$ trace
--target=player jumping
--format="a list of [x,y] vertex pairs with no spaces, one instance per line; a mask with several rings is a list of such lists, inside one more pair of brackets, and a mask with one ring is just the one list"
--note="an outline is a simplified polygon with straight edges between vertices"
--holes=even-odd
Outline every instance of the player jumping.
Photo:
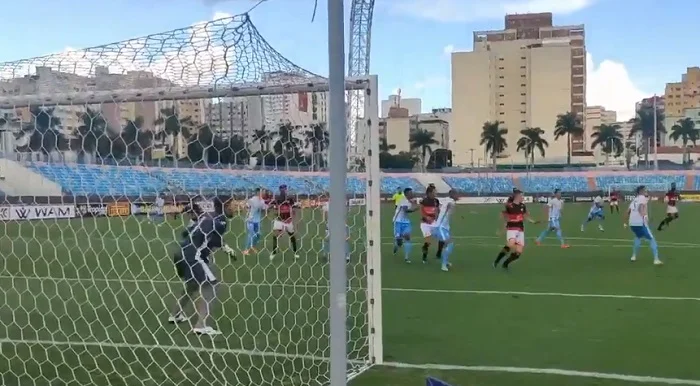
[[[180,250],[174,255],[174,262],[179,277],[184,281],[185,289],[178,299],[168,320],[171,323],[180,323],[189,320],[184,314],[185,307],[192,301],[193,296],[200,295],[194,303],[198,318],[191,332],[200,335],[218,335],[222,333],[206,324],[211,313],[211,309],[216,299],[215,287],[217,283],[217,279],[213,272],[209,258],[216,249],[217,242],[221,246],[220,239],[225,229],[216,218],[208,214],[200,214],[197,218],[196,223],[183,235],[184,237],[180,244]],[[223,214],[223,205],[220,200],[215,200],[214,204],[217,217]],[[193,211],[195,216],[200,211],[194,207]]]
[[[422,260],[424,264],[427,263],[427,258],[432,236],[433,236],[434,224],[437,218],[440,207],[440,203],[435,196],[436,187],[428,187],[426,191],[426,197],[422,199],[420,204],[421,208],[421,221],[420,228],[424,238],[424,242],[422,248]],[[442,250],[445,242],[439,241],[438,247],[437,258],[441,258]]]
[[628,217],[628,222],[625,222],[625,226],[629,226],[635,236],[631,261],[636,261],[636,257],[641,244],[642,239],[648,240],[654,257],[654,264],[659,266],[663,264],[658,255],[658,245],[649,228],[648,209],[648,193],[645,186],[639,186],[636,190],[636,196],[632,201],[626,213],[626,217]]
[[526,220],[534,224],[538,222],[530,218],[523,200],[523,195],[522,191],[515,189],[513,193],[512,202],[506,203],[505,208],[502,214],[505,221],[506,235],[506,244],[501,250],[493,264],[496,268],[506,255],[510,253],[509,257],[505,261],[502,266],[506,271],[512,262],[520,258],[525,245],[524,222]]
[[450,231],[450,223],[452,215],[455,209],[457,197],[458,198],[456,190],[452,189],[448,192],[448,197],[443,199],[443,200],[440,204],[440,209],[438,217],[433,228],[436,236],[441,244],[442,243],[445,247],[441,252],[441,270],[447,272],[451,265],[449,258],[454,248],[454,243]]
[[395,213],[393,218],[395,243],[393,251],[395,255],[402,246],[404,250],[404,259],[406,263],[411,263],[410,256],[412,247],[411,236],[411,223],[408,214],[415,211],[412,201],[413,196],[413,192],[411,188],[406,188],[403,193],[404,195],[403,199],[396,205]]
[[294,218],[294,210],[296,206],[294,198],[288,195],[287,186],[282,184],[279,188],[279,194],[274,200],[273,204],[277,209],[277,216],[273,223],[272,246],[272,253],[269,260],[273,260],[278,252],[278,239],[284,231],[289,237],[291,245],[295,258],[299,258],[297,246],[297,240],[295,236],[295,231],[293,222]]
[[616,190],[612,190],[609,195],[609,201],[610,213],[612,214],[614,211],[619,214],[619,201],[620,195],[618,191]]
[[248,255],[252,252],[257,253],[255,247],[259,241],[261,236],[261,222],[268,208],[268,205],[265,201],[266,190],[259,188],[255,189],[255,195],[248,200],[247,203],[248,214],[246,220],[246,232],[247,232],[245,249],[242,252],[243,256]]
[[681,197],[676,187],[676,183],[671,183],[671,189],[665,194],[665,200],[667,204],[666,216],[664,220],[663,219],[656,230],[661,231],[667,226],[674,220],[679,218],[677,204]]
[[587,218],[581,226],[581,232],[585,231],[585,225],[595,220],[600,221],[597,228],[601,231],[605,231],[601,222],[605,219],[604,218],[603,199],[601,195],[597,195],[594,199],[591,207],[588,214]]
[[548,210],[548,226],[540,235],[536,240],[536,244],[539,245],[550,232],[555,231],[557,237],[560,242],[561,248],[569,248],[569,245],[565,243],[562,233],[560,223],[561,215],[563,207],[563,201],[561,198],[561,189],[555,189],[553,197],[547,202]]

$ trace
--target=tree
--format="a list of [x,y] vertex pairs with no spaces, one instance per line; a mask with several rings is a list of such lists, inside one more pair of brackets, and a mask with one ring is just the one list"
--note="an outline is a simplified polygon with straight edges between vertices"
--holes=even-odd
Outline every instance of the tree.
[[87,108],[85,112],[76,113],[82,122],[76,131],[76,147],[78,150],[78,158],[80,162],[83,162],[86,154],[94,155],[97,149],[98,139],[105,135],[107,124],[101,112]]
[[656,106],[656,112],[653,104],[645,103],[637,110],[635,118],[631,119],[632,127],[629,134],[630,139],[641,135],[643,143],[645,155],[645,162],[648,162],[650,150],[650,139],[654,137],[654,123],[656,120],[656,129],[657,133],[665,133],[664,118],[663,112]]
[[690,161],[690,152],[688,144],[691,141],[694,147],[699,138],[700,140],[700,129],[695,128],[695,122],[690,118],[685,118],[680,120],[674,125],[671,128],[670,139],[677,143],[680,139],[685,149],[684,158],[684,163]]
[[562,137],[566,136],[567,146],[567,165],[571,165],[571,158],[572,154],[571,145],[571,136],[579,136],[583,135],[584,131],[580,117],[575,112],[566,112],[566,113],[558,115],[555,125],[554,135],[554,139],[557,140]]
[[286,166],[289,166],[289,161],[298,159],[299,151],[302,144],[301,140],[295,136],[296,128],[291,123],[287,122],[279,126],[275,136],[276,140],[273,147],[275,155],[284,157],[284,162]]
[[32,125],[33,130],[30,137],[29,144],[29,150],[36,152],[41,152],[47,156],[57,150],[68,149],[67,142],[64,136],[60,133],[59,128],[61,124],[60,118],[54,116],[54,108],[31,107],[30,111],[32,118]]
[[595,128],[595,132],[591,133],[591,138],[593,138],[591,145],[592,148],[601,147],[601,151],[606,155],[606,164],[610,154],[614,153],[616,157],[620,156],[625,150],[625,147],[622,134],[620,133],[621,127],[618,125],[610,125],[604,124]]
[[267,130],[264,125],[261,129],[254,131],[252,137],[252,141],[259,143],[260,149],[261,152],[268,153],[270,152],[270,147],[272,140],[272,133]]
[[152,130],[145,130],[143,127],[144,121],[143,117],[139,116],[132,120],[126,120],[126,124],[122,130],[121,137],[127,152],[130,156],[139,158],[144,161],[150,153],[153,143],[154,136]]
[[177,114],[174,107],[160,109],[160,116],[154,121],[154,125],[163,127],[160,136],[164,141],[164,136],[173,136],[173,147],[175,154],[171,148],[172,159],[177,162],[178,157],[176,153],[179,148],[179,139],[181,135],[189,144],[190,135],[190,129],[194,127],[191,117],[186,117],[180,118]]
[[532,165],[534,165],[534,157],[535,149],[538,149],[541,157],[545,158],[545,148],[549,145],[547,140],[541,137],[545,132],[541,128],[536,127],[532,128],[527,128],[520,131],[521,137],[517,142],[517,151],[524,151],[526,158],[530,163]]
[[326,128],[325,124],[318,123],[311,126],[310,129],[305,131],[305,146],[311,146],[312,150],[312,157],[313,163],[319,167],[324,167],[324,154],[330,143],[330,136]]
[[496,165],[498,156],[505,151],[508,145],[505,137],[508,132],[507,128],[500,127],[498,121],[491,122],[485,122],[482,129],[480,144],[485,147],[485,151],[489,154],[493,161],[494,168]]
[[396,149],[396,145],[392,144],[388,144],[387,138],[385,137],[381,137],[380,141],[379,148],[380,153],[390,153],[391,151]]
[[411,132],[409,136],[409,146],[411,151],[416,152],[421,156],[421,166],[424,167],[425,166],[426,156],[432,154],[432,145],[438,145],[439,143],[434,137],[436,133],[419,128]]
[[209,150],[214,151],[213,147],[215,139],[215,136],[209,124],[199,125],[195,134],[189,137],[187,145],[187,153],[188,159],[192,162],[210,162]]

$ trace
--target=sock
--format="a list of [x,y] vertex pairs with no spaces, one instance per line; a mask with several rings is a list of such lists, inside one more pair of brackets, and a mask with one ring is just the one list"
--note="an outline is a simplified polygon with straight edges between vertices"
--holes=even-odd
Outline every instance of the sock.
[[393,252],[395,254],[396,254],[403,244],[403,239],[401,238],[396,238],[395,241]]
[[664,218],[666,219],[662,220],[657,228],[657,230],[662,230],[664,226],[668,224],[668,218]]
[[272,234],[272,254],[277,254],[278,250],[278,239],[277,235]]
[[520,254],[516,252],[512,252],[508,258],[506,260],[503,265],[504,268],[508,268],[509,264],[518,259],[519,259],[520,255]]
[[538,242],[541,242],[549,233],[549,228],[546,229],[542,231],[542,232],[537,239]]
[[494,266],[498,265],[503,258],[505,257],[508,252],[510,252],[510,248],[508,246],[504,246],[498,255],[494,263]]
[[610,213],[612,214],[614,210],[614,207],[612,206],[610,206]]
[[210,315],[216,299],[216,291],[213,285],[209,283],[205,283],[200,290],[200,297],[195,305],[198,318],[194,326],[196,328],[202,328],[207,326],[207,322]]
[[442,256],[442,252],[445,245],[445,243],[444,241],[440,241],[439,240],[436,254],[436,258],[441,258]]
[[450,242],[443,251],[441,257],[442,265],[445,266],[449,263],[449,257],[452,252],[454,245],[454,243]]
[[297,241],[295,236],[291,235],[290,238],[290,240],[293,252],[296,253],[297,251]]
[[561,230],[562,229],[557,229],[556,231],[556,235],[558,239],[562,245],[565,244]]
[[404,247],[404,257],[406,261],[410,260],[410,255],[412,247],[412,243],[410,240],[406,240],[403,245]]
[[422,246],[422,258],[424,261],[427,260],[428,251],[429,249],[430,243],[426,242],[424,242],[424,243]]
[[619,213],[619,205],[617,206],[615,206],[616,212]]
[[658,245],[655,239],[652,238],[650,241],[650,247],[653,253],[654,259],[655,260],[659,260],[658,251]]
[[247,250],[252,248],[254,246],[255,242],[255,235],[251,233],[248,233],[247,236],[245,249]]
[[639,249],[641,245],[641,240],[640,238],[636,238],[634,239],[633,248],[633,256],[637,256]]

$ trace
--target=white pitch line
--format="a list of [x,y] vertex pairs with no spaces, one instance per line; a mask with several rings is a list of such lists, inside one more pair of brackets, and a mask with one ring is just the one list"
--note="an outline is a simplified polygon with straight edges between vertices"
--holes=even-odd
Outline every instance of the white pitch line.
[[[633,239],[601,238],[581,237],[573,236],[574,237],[565,236],[564,238],[567,240],[592,241],[602,241],[623,243],[627,246],[633,242]],[[457,240],[464,239],[472,240],[489,239],[503,239],[506,235],[498,236],[484,235],[476,236],[472,235],[468,236],[462,235],[452,236],[452,238]],[[664,242],[659,245],[663,247],[675,246],[680,247],[696,247],[700,248],[700,244],[695,243],[677,242]],[[394,237],[382,237],[383,240],[394,240]],[[596,245],[599,246],[604,246],[608,247],[612,245]]]
[[414,364],[395,362],[384,362],[382,366],[404,369],[451,371],[489,372],[504,373],[526,374],[545,375],[556,375],[560,376],[590,378],[631,382],[638,383],[651,383],[671,385],[681,385],[700,386],[700,380],[658,377],[654,376],[645,376],[625,374],[607,373],[581,371],[561,369],[545,368],[512,367],[498,366],[471,366],[436,364]]
[[[450,289],[429,289],[388,287],[381,289],[385,292],[425,293],[444,294],[498,295],[509,296],[515,295],[524,296],[559,297],[582,298],[604,298],[615,299],[683,301],[700,301],[700,298],[696,297],[652,296],[617,294],[597,294],[575,293],[545,292],[513,291],[485,290]],[[181,281],[169,280],[117,279],[91,278],[64,278],[17,276],[0,276],[0,279],[13,280],[26,280],[65,282],[112,283],[128,283],[158,285],[181,285]],[[241,287],[272,287],[327,290],[330,286],[324,285],[281,283],[234,282],[230,283],[224,282],[224,286]],[[365,290],[361,286],[353,290]]]
[[[631,245],[623,245],[609,244],[605,245],[601,244],[569,244],[570,247],[575,248],[581,247],[582,248],[620,248],[631,249]],[[498,244],[494,243],[490,244],[484,243],[479,240],[474,239],[474,242],[470,242],[463,244],[466,247],[472,246],[487,247],[502,247],[504,243]],[[676,249],[694,249],[700,247],[700,246],[688,245],[670,245],[659,245],[660,248],[669,249],[667,248]],[[531,248],[549,247],[552,248],[561,248],[560,245],[552,244],[541,244]],[[385,242],[381,245],[394,245],[394,243]]]

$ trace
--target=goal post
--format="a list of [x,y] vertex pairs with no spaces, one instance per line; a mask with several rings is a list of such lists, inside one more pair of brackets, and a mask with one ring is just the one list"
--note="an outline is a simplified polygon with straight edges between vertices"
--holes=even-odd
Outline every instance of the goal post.
[[[5,173],[5,183],[21,194],[7,195],[0,207],[3,228],[4,284],[0,284],[6,311],[0,318],[0,364],[4,384],[98,384],[111,385],[194,384],[204,379],[211,385],[324,385],[329,383],[329,329],[330,285],[326,204],[329,199],[327,81],[290,63],[265,43],[247,17],[236,16],[170,32],[56,56],[0,64],[0,87],[9,91],[0,96],[0,111],[5,113],[12,136],[3,136],[4,157],[18,167]],[[382,360],[380,175],[377,76],[345,79],[345,95],[362,94],[362,98],[347,98],[348,131],[347,226],[347,377],[351,379]],[[181,233],[208,216],[192,212],[194,206],[205,212],[215,211],[217,201],[224,201],[227,226],[221,247],[211,252],[208,267],[217,278],[215,301],[201,287],[190,296],[207,300],[205,325],[222,334],[202,334],[198,304],[176,302],[186,288],[178,275],[177,254],[186,254],[181,244],[194,241]],[[285,187],[296,208],[289,222],[278,212],[287,200],[269,196]],[[260,197],[269,208],[257,223],[248,205],[252,197]],[[61,187],[56,194],[40,195],[32,185],[36,180]]]

